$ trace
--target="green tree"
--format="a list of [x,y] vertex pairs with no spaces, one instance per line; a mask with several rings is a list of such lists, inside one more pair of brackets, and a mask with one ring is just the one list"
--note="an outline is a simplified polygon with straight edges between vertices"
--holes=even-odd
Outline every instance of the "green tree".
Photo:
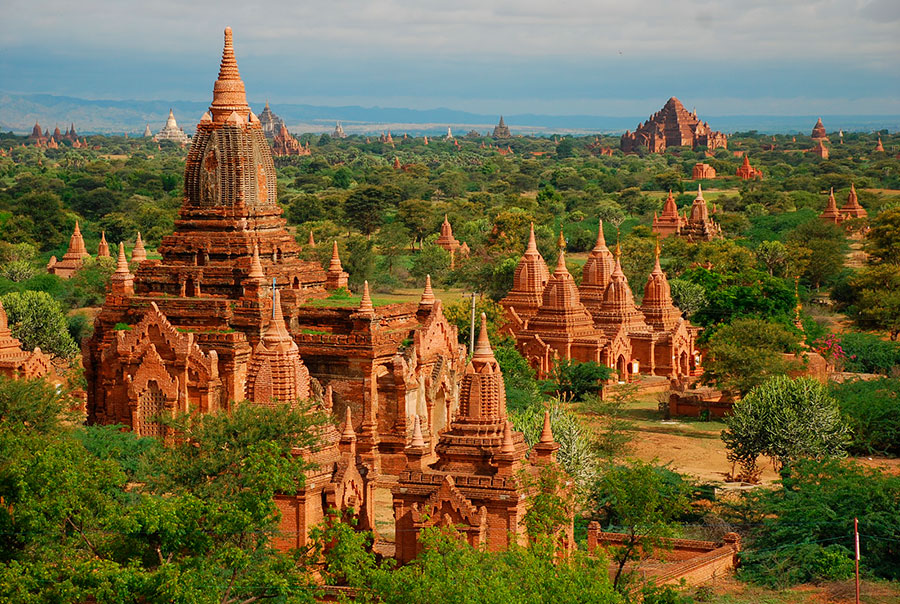
[[424,245],[422,249],[414,256],[410,273],[417,281],[424,281],[425,275],[431,275],[433,282],[440,284],[445,282],[447,278],[451,261],[450,253],[441,247],[433,243],[429,243]]
[[349,274],[349,284],[352,289],[361,291],[364,281],[371,279],[375,269],[375,258],[373,241],[362,236],[354,235],[347,240],[347,254],[342,256],[344,268]]
[[732,389],[744,394],[771,376],[786,374],[799,368],[799,363],[785,355],[798,351],[799,336],[783,325],[754,318],[744,318],[720,327],[709,340],[707,347],[708,353],[704,363],[704,381],[725,389]]
[[382,224],[382,214],[396,199],[394,194],[383,187],[370,185],[366,185],[354,189],[348,197],[344,205],[344,214],[348,223],[366,235],[370,235]]
[[673,303],[686,317],[690,318],[705,307],[707,303],[706,291],[703,286],[683,279],[674,279],[669,282]]
[[852,435],[851,452],[866,455],[879,454],[896,455],[900,454],[900,379],[882,378],[878,380],[854,380],[831,386],[831,394],[835,397],[848,424]]
[[410,239],[409,233],[401,223],[397,222],[393,222],[383,226],[376,236],[376,244],[381,255],[386,258],[388,265],[388,272],[391,273],[395,262],[406,250]]
[[554,392],[556,396],[565,400],[580,402],[588,395],[597,394],[601,387],[602,382],[613,376],[613,370],[605,366],[592,361],[584,362],[579,362],[571,360],[561,359],[554,364],[550,377],[545,386],[547,390]]
[[434,213],[430,202],[419,199],[409,199],[401,202],[398,207],[397,217],[414,237],[415,241],[421,243],[424,239],[433,229],[433,223]]
[[20,340],[25,351],[38,347],[46,353],[66,359],[73,358],[78,351],[78,347],[69,334],[65,315],[60,305],[48,293],[36,291],[26,291],[22,292],[11,292],[2,297],[2,303],[7,315],[10,328],[14,337]]
[[726,420],[727,427],[721,435],[727,449],[729,462],[740,464],[744,477],[755,478],[757,470],[757,461],[760,455],[768,456],[778,469],[797,459],[806,458],[819,459],[843,455],[849,440],[849,432],[837,402],[829,393],[827,387],[811,377],[792,378],[785,376],[775,376],[757,386],[733,406],[732,413]]
[[[621,592],[625,593],[633,582],[640,563],[651,557],[655,551],[662,547],[664,539],[675,535],[677,527],[674,521],[688,510],[689,504],[689,486],[683,480],[673,480],[669,470],[638,460],[625,464],[610,467],[598,481],[592,497],[597,511],[606,523],[624,530],[626,537],[621,545],[608,548],[616,568],[612,585]],[[633,563],[627,573],[626,569],[627,563]]]
[[900,206],[884,211],[871,221],[871,227],[866,237],[866,251],[878,262],[900,265]]
[[896,340],[900,334],[900,265],[884,263],[883,264],[866,266],[850,280],[850,285],[853,289],[854,302],[850,309],[856,323],[862,328],[886,330],[890,335],[891,340]]

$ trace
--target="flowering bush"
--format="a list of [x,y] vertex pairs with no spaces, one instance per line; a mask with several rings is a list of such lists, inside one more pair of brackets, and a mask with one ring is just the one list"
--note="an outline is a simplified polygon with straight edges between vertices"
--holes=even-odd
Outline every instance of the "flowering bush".
[[[844,361],[847,357],[842,346],[841,338],[835,334],[829,334],[813,342],[813,350],[824,357],[826,361],[834,365],[836,371],[841,371]],[[852,358],[856,359],[854,354]]]

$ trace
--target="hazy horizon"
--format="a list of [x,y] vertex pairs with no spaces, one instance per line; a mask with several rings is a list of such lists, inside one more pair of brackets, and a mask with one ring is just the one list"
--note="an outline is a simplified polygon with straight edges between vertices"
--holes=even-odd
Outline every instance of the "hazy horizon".
[[177,99],[194,102],[208,101],[217,70],[224,26],[233,26],[236,54],[249,96],[281,103],[434,109],[442,107],[485,114],[599,115],[617,117],[650,115],[672,95],[704,115],[900,115],[900,67],[897,62],[900,3],[885,0],[739,3],[690,0],[680,3],[645,0],[628,4],[609,1],[572,0],[550,6],[532,0],[452,3],[398,0],[294,3],[276,0],[259,7],[232,1],[183,4],[166,0],[149,5],[129,0],[118,2],[90,0],[75,4],[59,0],[11,0],[0,28],[0,78],[8,92],[119,100]]

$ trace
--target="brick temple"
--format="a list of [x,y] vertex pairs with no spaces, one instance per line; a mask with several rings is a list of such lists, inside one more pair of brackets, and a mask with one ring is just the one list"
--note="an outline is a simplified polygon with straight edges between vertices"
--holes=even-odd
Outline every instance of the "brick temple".
[[727,148],[727,136],[710,128],[708,123],[698,119],[696,111],[688,112],[677,98],[671,97],[661,110],[650,116],[646,122],[639,124],[634,132],[627,131],[622,135],[620,144],[622,152],[633,153],[640,151],[655,153],[663,152],[670,147],[690,147],[694,149],[702,145],[711,151],[720,148]]
[[601,222],[597,242],[582,270],[582,284],[579,289],[566,266],[564,249],[561,245],[556,268],[551,276],[535,245],[532,229],[525,254],[517,266],[512,291],[499,303],[504,307],[506,322],[503,331],[515,338],[517,348],[542,378],[549,375],[559,360],[592,361],[614,369],[620,382],[634,381],[642,374],[665,377],[671,380],[686,380],[697,376],[701,371],[695,345],[699,329],[688,322],[673,303],[668,282],[659,262],[659,247],[657,243],[655,265],[648,279],[641,305],[637,305],[621,266],[621,255],[617,244],[614,254],[610,253],[603,238]]
[[[465,351],[427,282],[420,302],[374,305],[366,283],[361,301],[332,293],[348,287],[336,244],[327,270],[299,256],[300,248],[288,230],[277,200],[273,156],[259,120],[250,110],[234,54],[231,30],[226,28],[224,49],[211,105],[199,124],[186,161],[183,202],[174,231],[158,246],[159,259],[139,259],[137,244],[131,259],[138,267],[133,274],[121,243],[108,295],[83,352],[90,424],[124,424],[143,436],[173,437],[159,418],[181,412],[203,413],[229,409],[237,400],[264,405],[307,398],[342,424],[340,432],[332,426],[324,430],[320,449],[295,452],[318,463],[318,469],[310,472],[302,491],[277,496],[283,515],[282,547],[305,545],[309,529],[322,519],[327,508],[356,511],[362,528],[371,528],[374,508],[373,488],[388,489],[408,464],[407,454],[416,430],[432,443],[457,414],[460,384],[465,368]],[[82,255],[83,243],[77,230],[69,250]],[[424,454],[425,463],[438,459],[435,452]]]

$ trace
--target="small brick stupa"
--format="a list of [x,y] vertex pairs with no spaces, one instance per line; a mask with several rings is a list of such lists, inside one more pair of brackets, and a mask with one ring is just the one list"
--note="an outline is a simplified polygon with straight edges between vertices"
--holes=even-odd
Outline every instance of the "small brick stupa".
[[515,269],[512,288],[501,302],[505,309],[508,322],[522,328],[526,319],[534,315],[541,303],[543,291],[549,279],[550,274],[545,262],[537,247],[533,222],[530,228],[529,237],[525,252]]
[[84,241],[77,221],[69,243],[68,249],[61,260],[57,261],[56,257],[52,256],[47,266],[48,272],[64,279],[70,278],[83,264],[85,259],[91,257],[86,249]]
[[651,116],[646,123],[639,124],[635,132],[626,132],[621,138],[620,146],[623,152],[628,153],[643,151],[654,153],[664,152],[668,147],[684,146],[694,148],[704,145],[710,151],[720,148],[727,148],[727,138],[725,134],[711,130],[708,123],[699,120],[696,113],[688,112],[677,98],[671,97],[661,110]]
[[108,243],[105,237],[105,230],[101,234],[101,239],[98,245],[97,257],[110,257],[110,252]]
[[847,202],[840,208],[840,212],[844,219],[860,218],[867,217],[867,212],[859,203],[857,193],[855,189],[855,185],[851,184],[850,193],[849,191]]
[[[458,530],[461,538],[473,546],[482,546],[491,551],[503,550],[513,544],[524,544],[528,537],[524,521],[528,497],[532,495],[524,486],[519,475],[521,470],[538,472],[540,463],[553,463],[552,454],[558,448],[547,425],[540,448],[536,444],[533,464],[525,460],[527,449],[522,433],[512,430],[507,415],[503,377],[487,336],[486,318],[483,314],[477,345],[461,382],[459,411],[447,430],[441,434],[435,448],[438,460],[430,466],[423,461],[432,446],[422,435],[418,415],[415,420],[413,438],[406,450],[407,468],[400,476],[398,484],[392,489],[396,527],[396,557],[401,564],[412,560],[420,551],[419,534],[424,528],[438,526]],[[565,550],[572,546],[572,527],[570,522],[563,530],[559,541]]]
[[8,317],[1,303],[0,305],[0,375],[13,379],[30,379],[40,377],[51,373],[52,367],[50,358],[42,352],[39,347],[30,352],[23,351],[20,340],[13,337],[8,325]]

